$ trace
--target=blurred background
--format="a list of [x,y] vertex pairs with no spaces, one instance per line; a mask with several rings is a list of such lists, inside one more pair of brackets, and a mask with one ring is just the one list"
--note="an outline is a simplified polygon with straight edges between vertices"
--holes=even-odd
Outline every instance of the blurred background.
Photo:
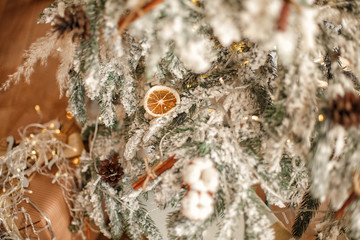
[[[31,77],[30,85],[22,81],[17,85],[4,92],[0,92],[0,139],[11,135],[18,139],[17,129],[30,123],[40,122],[45,122],[63,115],[67,105],[67,98],[59,98],[59,91],[55,77],[58,61],[53,58],[49,58],[47,66],[36,65],[34,73]],[[23,54],[38,37],[44,36],[46,32],[50,30],[50,25],[37,24],[38,15],[53,1],[45,0],[0,0],[0,84],[5,82],[8,75],[14,73],[16,69],[23,61]],[[39,115],[35,109],[37,104],[40,108]]]

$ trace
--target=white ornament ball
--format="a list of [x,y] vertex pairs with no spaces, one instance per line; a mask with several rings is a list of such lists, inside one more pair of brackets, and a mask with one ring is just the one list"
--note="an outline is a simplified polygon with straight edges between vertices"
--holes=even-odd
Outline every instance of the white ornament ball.
[[208,159],[202,158],[198,158],[192,161],[191,161],[189,165],[184,168],[183,173],[183,179],[184,183],[189,185],[191,190],[202,191],[206,192],[215,193],[217,189],[219,181],[219,174],[217,170],[216,170],[212,161]]
[[213,197],[209,194],[205,192],[202,192],[190,190],[187,194],[182,200],[182,206],[181,210],[184,216],[191,220],[198,221],[202,221],[206,219],[213,213],[214,207],[214,201]]

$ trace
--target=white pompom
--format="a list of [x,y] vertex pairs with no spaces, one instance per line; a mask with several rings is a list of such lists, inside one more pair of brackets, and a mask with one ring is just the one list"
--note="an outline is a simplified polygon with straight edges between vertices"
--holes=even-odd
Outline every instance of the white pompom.
[[202,221],[206,219],[213,213],[214,205],[214,200],[211,195],[205,192],[201,192],[190,190],[187,194],[182,200],[182,211],[183,215],[191,220],[198,221]]
[[193,161],[184,169],[183,173],[183,177],[184,183],[189,185],[191,190],[201,191],[213,193],[217,191],[219,174],[210,160],[203,158],[198,158]]

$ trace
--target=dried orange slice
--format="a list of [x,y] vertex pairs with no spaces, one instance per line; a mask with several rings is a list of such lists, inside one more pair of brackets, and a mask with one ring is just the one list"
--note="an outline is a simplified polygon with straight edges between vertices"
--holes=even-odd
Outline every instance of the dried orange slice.
[[147,92],[144,99],[144,107],[147,113],[152,116],[155,117],[159,117],[164,116],[169,113],[174,111],[179,103],[180,103],[180,99],[179,95],[176,90],[173,89],[165,86],[155,86],[151,88],[147,91]]

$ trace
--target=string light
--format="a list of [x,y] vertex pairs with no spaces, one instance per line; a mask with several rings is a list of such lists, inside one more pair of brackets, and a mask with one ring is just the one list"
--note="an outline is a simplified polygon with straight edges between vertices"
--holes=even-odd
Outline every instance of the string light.
[[323,114],[320,114],[318,117],[319,122],[320,122],[324,121],[325,118]]
[[77,148],[73,148],[73,151],[76,152],[77,152]]
[[31,133],[30,136],[30,138],[34,138],[34,134]]
[[21,170],[22,169],[18,168],[16,169],[19,174],[21,171]]
[[99,119],[97,120],[102,121],[102,117],[101,116],[97,118]]
[[32,155],[36,155],[37,154],[36,150],[32,150],[31,153]]
[[6,188],[5,187],[2,189],[3,193],[7,192],[6,191]]
[[36,141],[34,139],[32,142],[31,140],[31,143],[34,147],[36,145]]
[[56,134],[60,134],[61,133],[60,129],[56,129],[55,132]]
[[55,124],[54,123],[50,123],[49,127],[50,129],[54,129],[55,128]]
[[222,77],[220,77],[219,80],[221,84],[224,84],[224,81]]
[[54,156],[56,155],[56,151],[54,149],[52,152],[53,157]]
[[191,88],[191,85],[189,84],[186,85],[187,88]]

